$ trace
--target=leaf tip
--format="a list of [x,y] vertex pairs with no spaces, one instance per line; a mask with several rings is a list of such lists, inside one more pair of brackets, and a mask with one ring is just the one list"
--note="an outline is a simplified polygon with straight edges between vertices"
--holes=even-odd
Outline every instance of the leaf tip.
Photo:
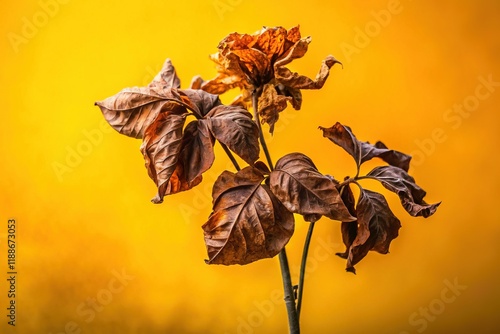
[[157,194],[152,200],[151,198],[151,202],[155,204],[161,204],[163,202],[163,198],[159,195]]
[[354,267],[347,267],[346,270],[346,272],[349,272],[354,274],[355,275],[356,275],[356,271]]
[[341,253],[342,252],[338,252],[334,254],[337,256],[338,256],[343,259],[347,259],[348,255],[348,253],[347,252]]

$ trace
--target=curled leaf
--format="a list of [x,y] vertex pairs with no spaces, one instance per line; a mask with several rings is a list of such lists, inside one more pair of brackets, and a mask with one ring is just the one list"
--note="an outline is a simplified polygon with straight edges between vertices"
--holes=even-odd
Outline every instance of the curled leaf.
[[160,72],[154,77],[153,82],[149,85],[152,86],[156,84],[159,84],[168,88],[180,88],[180,80],[177,75],[174,67],[172,64],[170,59],[166,59]]
[[[257,138],[248,128],[252,126],[256,128],[246,110],[230,115],[225,118],[216,112],[222,110],[219,97],[199,89],[180,90],[180,81],[170,60],[167,58],[161,71],[147,87],[128,88],[111,97],[96,103],[100,108],[105,118],[114,129],[127,136],[144,139],[141,148],[148,174],[158,187],[158,194],[151,200],[155,203],[161,203],[164,196],[190,189],[201,182],[203,173],[210,168],[214,160],[213,146],[215,141],[214,133],[221,141],[225,140],[231,143],[233,150],[252,163],[257,160],[259,152],[255,152],[255,145],[251,140]],[[198,119],[190,123],[183,129],[187,115],[193,115]],[[213,109],[217,109],[211,116],[207,116]],[[201,85],[199,80],[192,85]],[[248,153],[243,149],[250,146]],[[234,111],[233,107],[227,107]]]
[[381,182],[384,187],[398,195],[402,205],[409,214],[413,216],[422,216],[426,218],[433,215],[440,203],[431,204],[427,204],[424,199],[426,192],[416,184],[415,179],[405,171],[399,168],[392,166],[382,166],[374,168],[371,172],[367,174],[367,177],[373,178]]
[[143,143],[141,146],[141,151],[144,155],[145,163],[149,176],[154,180],[158,188],[158,194],[152,201],[155,203],[161,203],[165,194],[168,183],[176,167],[181,146],[182,140],[182,130],[186,118],[185,114],[163,113],[158,116],[156,121],[146,129]]
[[265,258],[273,257],[279,253],[288,242],[294,231],[294,217],[276,198],[267,185],[263,184],[264,176],[260,171],[252,167],[247,167],[236,173],[226,171],[222,173],[214,185],[213,194],[213,211],[208,220],[202,227],[204,231],[206,245],[209,258],[206,262],[210,264],[221,264],[228,265],[237,264],[244,265]]
[[206,117],[210,131],[217,140],[226,145],[246,162],[251,165],[259,158],[259,143],[258,139],[259,133],[258,127],[252,119],[252,115],[246,110],[237,106],[226,106],[222,105],[214,108],[211,111]]
[[354,158],[358,167],[363,163],[375,157],[380,158],[389,164],[400,168],[406,171],[408,171],[411,158],[412,157],[401,152],[389,149],[380,141],[373,145],[367,142],[363,142],[358,140],[349,127],[337,122],[336,124],[329,128],[318,127],[323,131],[323,136],[329,139],[337,145],[341,147]]
[[145,129],[153,122],[161,111],[166,110],[165,105],[171,103],[175,99],[172,95],[168,97],[160,95],[153,89],[146,87],[141,88],[137,87],[133,88],[127,88],[115,95],[104,100],[96,103],[100,108],[106,121],[118,132],[127,136],[135,138],[143,138]]
[[[349,250],[357,235],[358,224],[357,220],[353,221],[342,221],[341,225],[341,229],[342,239],[346,249],[344,253],[335,253],[342,258],[347,259],[349,252]],[[348,183],[340,190],[341,198],[349,212],[352,216],[356,216],[355,202],[354,195]]]
[[323,62],[316,78],[312,79],[289,70],[285,66],[294,60],[304,56],[311,41],[311,37],[302,38],[298,26],[287,30],[282,27],[266,27],[252,35],[246,34],[233,33],[224,38],[218,45],[219,52],[210,57],[216,63],[218,74],[214,79],[201,83],[200,87],[205,91],[216,94],[220,94],[232,88],[239,88],[243,91],[241,96],[236,100],[239,105],[251,105],[251,94],[259,94],[258,102],[259,112],[263,122],[269,124],[271,134],[279,117],[279,113],[285,109],[288,100],[297,111],[301,107],[302,99],[300,89],[320,89],[324,84],[329,74],[329,69],[339,61],[329,55]]
[[354,265],[364,258],[370,250],[376,251],[382,254],[388,254],[391,241],[397,237],[399,229],[401,226],[400,222],[391,211],[383,195],[369,190],[361,189],[360,195],[356,209],[356,213],[358,220],[358,226],[356,236],[352,243],[348,249],[347,263],[346,270],[355,273]]
[[274,170],[270,173],[269,182],[270,188],[276,196],[285,206],[289,211],[304,215],[306,220],[312,222],[316,221],[323,215],[331,219],[343,221],[347,221],[356,220],[349,213],[342,200],[333,181],[328,177],[320,173],[310,158],[300,153],[292,153],[285,156],[278,160]]

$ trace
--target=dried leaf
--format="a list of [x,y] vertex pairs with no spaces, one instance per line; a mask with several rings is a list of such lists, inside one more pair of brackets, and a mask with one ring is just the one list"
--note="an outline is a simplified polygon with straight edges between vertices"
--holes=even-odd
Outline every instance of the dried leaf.
[[261,95],[258,100],[258,107],[259,115],[263,124],[268,123],[270,127],[270,132],[273,133],[274,125],[277,121],[279,117],[279,113],[284,110],[287,106],[287,100],[292,100],[282,95],[278,95],[274,85],[270,84],[266,84]]
[[180,88],[180,80],[177,75],[174,67],[172,64],[170,59],[166,59],[161,71],[154,77],[153,82],[150,86],[154,85],[157,83],[168,88]]
[[252,115],[246,110],[237,106],[226,106],[222,105],[214,108],[211,111],[206,117],[210,131],[217,140],[226,145],[246,162],[251,165],[259,158],[259,144],[258,140],[259,132],[258,127],[252,119]]
[[314,80],[289,70],[285,66],[295,59],[303,57],[307,51],[311,38],[309,37],[301,38],[298,25],[288,31],[281,27],[265,27],[253,35],[233,33],[229,35],[220,42],[218,47],[219,52],[211,56],[217,67],[218,75],[213,79],[202,83],[201,88],[209,93],[220,94],[232,88],[239,88],[244,92],[233,104],[250,106],[252,93],[260,94],[258,99],[259,113],[263,123],[269,123],[271,134],[280,112],[286,108],[288,100],[296,110],[300,109],[302,101],[301,89],[320,89],[324,84],[329,74],[329,70],[336,63],[340,63],[330,55],[323,61],[320,71]]
[[[192,183],[199,178],[201,179],[201,175],[211,167],[215,158],[213,147],[215,140],[209,130],[207,120],[202,119],[190,122],[184,130],[183,139],[179,157],[179,162],[182,166],[182,174],[179,174],[179,180],[181,180],[188,185]],[[167,192],[167,194],[171,194],[173,192]]]
[[371,249],[383,254],[388,254],[391,241],[397,237],[399,229],[401,226],[400,222],[394,215],[390,209],[383,195],[369,190],[361,189],[359,200],[356,209],[358,220],[358,227],[356,237],[349,249],[346,270],[355,273],[354,265],[364,258]]
[[405,171],[400,168],[389,166],[381,166],[374,169],[366,176],[379,180],[384,187],[398,195],[403,206],[408,213],[413,216],[422,216],[426,218],[434,214],[441,202],[433,204],[427,204],[424,199],[426,192],[416,184],[415,180]]
[[323,136],[328,138],[333,142],[341,147],[354,158],[358,167],[363,163],[375,157],[378,157],[393,166],[395,166],[408,171],[411,158],[410,156],[398,151],[388,149],[382,142],[378,142],[374,145],[367,142],[363,142],[359,141],[348,126],[345,126],[337,122],[336,124],[329,128],[318,127],[323,131]]
[[283,66],[278,61],[275,65],[275,75],[276,81],[288,87],[296,89],[321,89],[326,81],[329,75],[330,70],[333,65],[340,62],[331,55],[324,59],[321,65],[320,70],[314,80],[306,76],[291,71],[287,68]]
[[222,264],[226,265],[239,264],[247,264],[265,258],[269,258],[278,254],[288,242],[294,231],[294,217],[275,197],[267,185],[263,185],[264,175],[258,170],[252,167],[247,167],[235,174],[227,171],[223,172],[214,185],[213,196],[214,209],[208,220],[202,227],[204,231],[206,245],[209,258],[207,264]]
[[274,170],[271,173],[269,179],[270,188],[276,196],[285,206],[289,211],[304,215],[307,220],[312,222],[318,220],[323,214],[331,219],[343,221],[347,221],[356,220],[349,213],[342,200],[333,181],[328,177],[319,172],[310,158],[300,153],[293,153],[285,156],[278,160]]
[[117,131],[122,134],[135,138],[143,138],[145,129],[154,121],[160,112],[166,110],[166,105],[170,107],[172,106],[171,102],[175,100],[172,94],[168,97],[160,95],[150,87],[141,88],[135,87],[125,89],[115,95],[104,100],[96,103],[100,108],[107,122]]
[[[347,259],[349,252],[351,246],[357,235],[358,223],[357,221],[342,221],[341,226],[342,240],[346,247],[345,253],[335,253],[342,258]],[[351,215],[355,217],[356,215],[355,202],[354,195],[349,185],[346,185],[340,190],[341,198],[348,210]]]
[[182,141],[182,130],[186,118],[186,114],[162,113],[157,117],[156,121],[145,130],[144,140],[141,146],[141,151],[144,155],[145,163],[149,175],[155,182],[158,188],[158,193],[156,197],[152,199],[152,203],[161,203],[165,194],[167,186],[171,176],[176,168],[177,163]]

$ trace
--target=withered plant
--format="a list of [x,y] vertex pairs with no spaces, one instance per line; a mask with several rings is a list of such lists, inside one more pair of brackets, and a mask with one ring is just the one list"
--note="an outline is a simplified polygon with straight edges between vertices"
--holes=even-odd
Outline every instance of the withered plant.
[[[218,52],[210,57],[215,62],[218,74],[211,80],[205,81],[195,76],[189,89],[180,89],[180,81],[170,60],[166,61],[161,71],[147,87],[127,88],[97,104],[108,123],[121,134],[142,140],[141,150],[149,176],[157,184],[158,192],[151,202],[162,203],[165,196],[188,190],[200,184],[203,175],[214,163],[214,145],[218,141],[234,165],[236,172],[223,171],[213,186],[213,211],[202,227],[208,254],[207,264],[242,265],[279,255],[290,333],[300,333],[299,319],[304,286],[305,265],[315,223],[323,216],[339,222],[346,251],[336,254],[347,260],[346,270],[355,273],[354,266],[371,251],[387,254],[391,241],[398,236],[400,221],[391,211],[383,195],[364,188],[361,184],[364,179],[378,180],[386,189],[397,194],[405,210],[412,216],[430,217],[440,204],[428,204],[423,200],[426,193],[408,173],[411,156],[388,148],[380,141],[372,144],[358,140],[350,128],[339,123],[327,128],[319,127],[323,135],[351,155],[356,163],[355,176],[339,180],[318,171],[311,158],[302,153],[291,153],[279,158],[274,165],[263,134],[263,127],[266,123],[271,133],[282,111],[290,104],[296,110],[301,109],[302,99],[301,89],[322,89],[332,67],[340,62],[331,56],[324,58],[315,80],[294,72],[286,67],[294,60],[305,56],[311,37],[302,38],[298,26],[287,30],[281,27],[266,27],[254,34],[231,33],[219,43]],[[294,214],[300,214],[309,225],[304,247],[298,284],[293,286],[285,248],[294,231]],[[375,168],[365,175],[360,175],[360,165],[373,158],[380,158],[385,164]],[[230,105],[223,105],[218,96],[235,87],[242,92]],[[356,200],[351,185],[359,187],[359,196]],[[248,165],[241,168],[233,153]],[[267,163],[260,161],[260,147],[264,153]]]

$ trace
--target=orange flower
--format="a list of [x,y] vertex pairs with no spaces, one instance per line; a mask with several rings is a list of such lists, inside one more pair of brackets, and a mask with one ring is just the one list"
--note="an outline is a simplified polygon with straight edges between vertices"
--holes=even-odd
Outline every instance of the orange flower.
[[217,65],[218,74],[214,79],[204,82],[198,82],[199,88],[213,94],[221,94],[232,88],[241,88],[242,94],[232,103],[242,105],[246,107],[251,103],[251,96],[256,93],[258,97],[258,114],[262,119],[262,123],[268,123],[272,132],[280,112],[286,108],[288,100],[296,110],[300,109],[302,101],[301,89],[320,89],[324,84],[329,74],[330,68],[336,63],[341,63],[332,56],[328,56],[322,63],[318,74],[314,80],[289,70],[286,66],[294,60],[304,56],[312,37],[301,38],[299,26],[295,26],[288,31],[282,27],[266,27],[252,35],[246,34],[233,33],[224,38],[218,45],[219,52],[210,57]]

